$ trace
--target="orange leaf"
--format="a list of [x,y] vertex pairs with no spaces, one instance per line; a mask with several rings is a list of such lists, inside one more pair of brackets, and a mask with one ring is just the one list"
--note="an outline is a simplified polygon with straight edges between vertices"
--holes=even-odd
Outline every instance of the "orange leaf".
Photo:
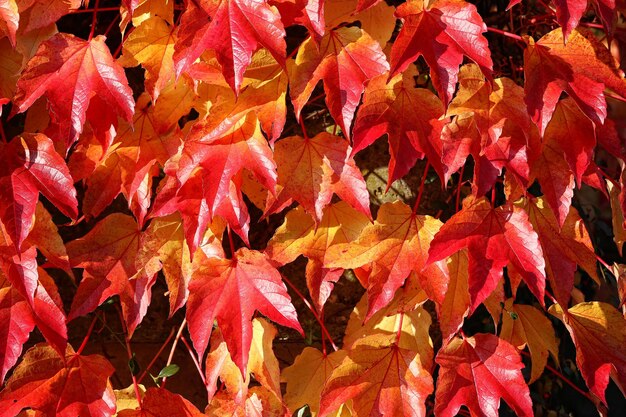
[[5,415],[16,415],[21,409],[29,407],[40,411],[49,416],[74,417],[78,415],[93,416],[110,416],[115,410],[115,398],[109,379],[115,370],[104,357],[97,355],[84,356],[76,354],[68,344],[64,358],[48,345],[38,344],[27,352],[0,394],[0,407]]
[[438,304],[442,302],[449,281],[447,266],[442,262],[426,265],[431,240],[441,227],[442,222],[429,216],[418,215],[412,212],[410,207],[399,201],[381,205],[375,224],[366,226],[361,233],[359,239],[351,243],[335,245],[328,250],[325,257],[326,267],[356,268],[373,263],[367,282],[368,306],[367,319],[390,302],[398,288],[402,286],[411,272],[416,271],[420,283],[430,298]]
[[319,47],[312,39],[308,39],[300,46],[293,65],[289,67],[289,76],[291,96],[297,118],[300,119],[302,110],[318,82],[323,79],[327,105],[332,116],[345,134],[349,136],[354,113],[360,101],[366,82],[376,76],[385,73],[389,68],[386,58],[379,44],[359,28],[354,26],[341,28],[327,32],[320,42]]
[[392,416],[403,415],[426,416],[425,399],[433,390],[432,376],[420,366],[419,357],[416,352],[402,348],[393,343],[394,336],[390,337],[375,335],[361,339],[355,344],[341,363],[333,372],[327,382],[321,396],[319,417],[324,417],[350,399],[353,400],[355,414],[364,416],[377,415]]
[[302,138],[298,136],[288,137],[277,142],[274,155],[278,168],[278,185],[283,187],[277,191],[276,199],[270,198],[265,212],[265,216],[272,214],[283,209],[291,199],[297,201],[314,219],[317,224],[322,220],[323,210],[330,202],[334,193],[370,219],[369,196],[362,174],[351,156],[351,149],[347,141],[337,136],[323,132],[312,138]]

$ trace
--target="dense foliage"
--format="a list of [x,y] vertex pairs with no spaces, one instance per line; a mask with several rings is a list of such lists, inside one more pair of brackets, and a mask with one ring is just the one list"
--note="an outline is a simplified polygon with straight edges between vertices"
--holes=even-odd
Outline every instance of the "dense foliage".
[[[480,416],[582,413],[578,400],[603,414],[623,412],[626,383],[626,266],[620,264],[626,233],[626,116],[626,81],[620,67],[625,58],[626,6],[621,0],[525,0],[468,2],[464,0],[130,0],[0,0],[0,383],[0,416],[120,417],[223,416]],[[202,381],[207,406],[165,388],[180,368],[172,359],[180,348],[192,361],[185,373]],[[134,345],[150,314],[176,328],[159,335],[162,346],[151,356],[137,356]],[[365,292],[360,302],[350,305],[341,328],[328,326],[337,288],[345,281]],[[94,339],[105,333],[123,344],[129,367],[114,367],[106,356],[89,351]],[[378,193],[363,175],[374,168],[389,190],[414,184],[404,195]],[[298,344],[296,359],[282,357],[272,348],[284,341]],[[549,403],[553,384],[570,394],[559,404]],[[159,299],[167,299],[169,314],[156,308]],[[128,388],[111,383],[133,380]]]

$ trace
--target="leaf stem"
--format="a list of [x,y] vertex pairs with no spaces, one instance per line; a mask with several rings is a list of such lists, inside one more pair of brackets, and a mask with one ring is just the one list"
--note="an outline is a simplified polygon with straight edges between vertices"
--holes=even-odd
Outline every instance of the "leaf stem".
[[[177,346],[178,342],[182,336],[182,333],[187,323],[186,317],[182,322],[179,328],[174,340],[166,363],[166,367],[170,365],[172,362],[174,353]],[[161,385],[161,388],[165,388],[167,377],[163,377]]]
[[207,386],[207,382],[204,374],[196,356],[194,353],[192,348],[184,336],[181,336],[181,339],[187,350],[194,364],[203,383],[205,387]]
[[79,348],[76,352],[77,356],[81,354],[85,348],[90,337],[94,329],[95,325],[96,322],[98,318],[97,314],[95,314],[88,329],[87,333],[82,342]]
[[332,337],[325,326],[322,320],[314,308],[302,293],[295,286],[287,277],[283,275],[283,279],[296,294],[300,297],[319,323],[321,327],[322,332],[326,335],[334,351],[337,351],[338,349],[333,340]]
[[[126,350],[129,363],[133,360],[133,355],[132,350],[130,345],[130,341],[128,333],[128,329],[121,310],[116,303],[116,309],[117,309],[121,325],[123,330]],[[142,408],[142,401],[136,376],[130,368],[131,376],[136,397],[140,411]]]
[[308,142],[309,137],[308,137],[304,123],[304,121],[302,117],[299,118],[299,123],[304,137],[306,141],[307,140]]
[[90,33],[87,41],[91,41],[95,33],[95,29],[97,24],[97,15],[99,11],[99,0],[95,0],[94,9],[91,11],[93,11],[93,15]]
[[81,9],[70,10],[68,14],[74,14],[89,13],[108,12],[115,11],[119,12],[120,11],[120,7],[105,7],[101,8],[97,8]]
[[[571,387],[579,393],[589,399],[592,403],[596,403],[595,399],[590,392],[587,392],[583,390],[563,375],[560,371],[548,364],[546,364],[545,367],[547,369],[552,373]],[[524,351],[519,351],[522,355],[530,358],[531,356],[530,354]]]
[[518,41],[523,42],[523,40],[521,36],[515,34],[510,32],[504,31],[503,30],[491,27],[487,27],[487,31],[498,34]]
[[412,214],[414,215],[419,207],[423,193],[425,185],[425,181],[427,177],[428,171],[430,167],[430,165],[429,161],[427,161],[422,176],[421,182],[419,188],[418,195],[415,202],[412,210]]
[[141,383],[148,373],[165,348],[170,341],[173,337],[174,336],[175,328],[173,327],[169,335],[165,341],[161,346],[158,351],[154,356],[153,358],[146,368],[142,373],[138,379],[138,383]]
[[396,337],[396,344],[398,344],[400,340],[402,331],[403,320],[404,316],[404,311],[401,311],[398,328],[397,330]]
[[235,258],[235,248],[231,230],[230,226],[227,226],[227,232],[229,240],[229,243],[231,251],[231,257]]

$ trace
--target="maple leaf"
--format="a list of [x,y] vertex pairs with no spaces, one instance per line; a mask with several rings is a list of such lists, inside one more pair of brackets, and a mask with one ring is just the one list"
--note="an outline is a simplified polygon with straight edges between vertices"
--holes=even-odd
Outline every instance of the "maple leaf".
[[[99,156],[95,156],[98,145],[94,143],[85,144],[73,153],[71,163],[84,156],[89,163],[94,162],[96,166],[89,175],[84,174],[87,188],[83,201],[82,211],[88,216],[97,217],[114,199],[121,191],[129,201],[129,207],[135,214],[141,224],[143,224],[151,198],[151,181],[156,165],[164,166],[167,160],[176,153],[181,142],[176,128],[169,132],[163,132],[163,120],[159,120],[157,112],[164,101],[159,101],[155,106],[151,105],[150,97],[145,93],[138,98],[132,124],[122,122],[115,140],[108,149],[100,148],[104,153]],[[144,181],[148,182],[147,188],[143,193],[140,185]],[[167,91],[161,98],[166,99],[171,98]],[[72,166],[76,169],[78,162]]]
[[577,265],[581,266],[589,275],[599,282],[596,270],[596,258],[590,238],[583,221],[575,209],[571,209],[564,221],[563,225],[559,225],[552,211],[547,208],[542,198],[528,200],[524,205],[542,248],[545,260],[546,274],[555,298],[566,306],[570,298],[570,294],[574,286],[574,282]]
[[543,306],[545,286],[545,264],[541,247],[537,235],[523,210],[509,204],[494,209],[485,198],[475,199],[470,197],[463,201],[463,208],[443,225],[430,244],[428,263],[442,260],[464,248],[468,248],[469,270],[469,289],[471,301],[470,309],[471,313],[493,291],[503,275],[502,268],[510,263],[522,276],[531,291]]
[[64,214],[74,220],[77,216],[77,200],[72,178],[63,158],[55,150],[52,141],[43,134],[24,134],[15,138],[11,142],[0,147],[0,159],[6,162],[0,166],[0,189],[2,196],[8,196],[0,201],[0,218],[18,251],[34,223],[34,218],[38,196],[40,192]]
[[141,321],[146,312],[150,299],[150,289],[154,282],[155,271],[145,271],[142,265],[136,265],[137,254],[141,233],[136,222],[132,217],[119,213],[113,213],[96,224],[86,235],[67,244],[67,249],[72,266],[84,269],[83,277],[74,298],[68,319],[71,320],[82,315],[88,314],[112,296],[120,294],[123,314],[130,336]]
[[310,347],[305,347],[303,351],[297,356],[292,364],[283,370],[280,381],[286,383],[286,392],[284,398],[286,404],[291,410],[296,410],[307,404],[312,416],[316,416],[319,410],[319,401],[322,391],[332,372],[340,364],[347,354],[346,350],[339,350],[326,355],[317,349]]
[[[246,373],[242,375],[240,371],[231,358],[227,346],[219,329],[212,332],[210,344],[211,348],[206,360],[206,378],[209,403],[213,404],[217,392],[217,397],[229,396],[237,406],[245,408],[247,402],[251,397],[248,388],[252,377],[266,389],[274,398],[280,402],[282,397],[280,386],[280,370],[277,359],[272,349],[272,342],[277,334],[276,328],[264,319],[255,317],[252,321],[252,339]],[[217,384],[218,376],[224,389],[217,391]]]
[[157,100],[161,91],[174,75],[174,63],[173,59],[174,45],[176,41],[175,28],[162,18],[158,16],[153,16],[144,21],[131,32],[123,44],[122,53],[118,63],[125,67],[131,67],[141,64],[146,71],[146,78],[145,85],[153,100]]
[[202,261],[194,271],[192,280],[189,286],[190,294],[187,306],[187,316],[191,336],[200,357],[204,354],[212,328],[213,321],[217,319],[218,325],[222,331],[231,356],[243,375],[247,366],[252,336],[251,319],[255,309],[279,324],[293,328],[302,333],[302,329],[297,320],[297,316],[279,272],[271,265],[267,257],[259,252],[241,248],[233,255],[233,259],[208,258],[202,252],[198,252]]
[[[393,76],[387,83],[388,74],[383,74],[372,79],[366,87],[362,104],[358,111],[353,132],[353,154],[363,150],[384,134],[388,136],[390,154],[389,173],[387,184],[387,190],[395,180],[406,175],[418,160],[426,156],[441,178],[444,178],[441,161],[442,155],[442,147],[441,136],[445,121],[440,119],[444,112],[443,104],[435,95],[426,89],[413,87],[414,81],[407,71],[402,75]],[[414,108],[420,108],[420,112],[413,112]]]
[[278,191],[275,199],[270,197],[265,212],[265,216],[282,210],[290,199],[297,201],[314,219],[317,225],[321,220],[323,215],[323,210],[330,202],[334,193],[370,219],[369,196],[362,174],[351,156],[351,148],[346,140],[326,132],[322,132],[313,138],[294,136],[283,139],[276,143],[274,157],[278,166],[278,185],[283,187]]
[[411,272],[415,271],[418,275],[420,283],[430,298],[440,305],[447,287],[448,273],[445,263],[441,262],[427,266],[426,261],[431,241],[443,223],[429,216],[417,215],[404,203],[397,201],[381,205],[375,223],[365,227],[356,241],[349,243],[335,245],[328,249],[325,259],[325,266],[331,268],[341,267],[345,269],[361,267],[372,262],[372,267],[367,279],[368,307],[367,319],[391,301],[397,289],[402,286]]
[[459,88],[457,94],[449,106],[447,116],[456,116],[453,123],[447,125],[442,133],[443,149],[444,182],[447,182],[451,175],[464,165],[467,158],[471,153],[475,162],[472,189],[474,195],[479,196],[484,195],[493,186],[504,167],[525,189],[528,185],[529,177],[529,166],[536,158],[535,154],[540,146],[540,137],[537,130],[525,109],[523,89],[507,78],[499,78],[489,84],[475,63],[462,66],[459,73]]
[[311,39],[305,40],[299,48],[295,60],[289,68],[289,80],[291,96],[296,118],[300,119],[302,110],[320,79],[324,81],[325,100],[331,115],[341,128],[345,135],[349,136],[354,113],[359,103],[367,81],[378,75],[385,73],[389,68],[386,58],[379,44],[358,27],[344,27],[328,32],[317,46]]
[[230,119],[235,120],[252,111],[256,113],[263,130],[269,137],[271,144],[280,137],[286,120],[286,98],[288,78],[284,69],[267,50],[263,48],[256,52],[252,57],[252,61],[246,69],[239,94],[235,94],[227,83],[222,74],[216,59],[209,59],[205,62],[197,63],[188,72],[198,84],[198,96],[194,108],[199,112],[201,120],[212,119],[211,125],[216,126],[219,121]]
[[626,389],[626,353],[623,348],[626,341],[626,321],[621,313],[610,304],[599,302],[585,302],[576,305],[565,311],[557,303],[550,307],[549,312],[561,320],[567,328],[576,347],[576,362],[591,392],[606,405],[605,391],[608,385],[610,375],[614,375],[614,380],[623,394]]
[[214,50],[226,80],[235,93],[239,92],[245,70],[250,63],[253,52],[261,46],[266,47],[282,66],[285,61],[286,49],[284,28],[277,12],[269,6],[265,0],[200,0],[189,3],[181,18],[178,40],[175,45],[174,61],[177,75],[187,70],[206,49]]
[[206,415],[201,413],[193,404],[178,394],[173,393],[163,388],[149,388],[145,393],[141,406],[139,410],[132,410],[126,409],[120,410],[117,414],[118,417],[202,417]]
[[323,417],[352,398],[355,415],[391,415],[426,416],[425,399],[433,390],[432,376],[420,365],[416,352],[402,348],[393,343],[395,336],[389,337],[374,335],[359,340],[351,349],[338,367],[333,371],[322,392],[319,416]]
[[[607,107],[604,92],[604,88],[609,88],[621,96],[626,98],[626,83],[611,54],[589,31],[575,28],[569,36],[566,43],[561,29],[554,29],[536,42],[530,37],[527,41],[527,47],[524,52],[525,99],[529,113],[543,135],[562,92],[566,92],[576,103],[583,112],[588,117],[597,125],[603,124],[607,114]],[[585,61],[585,65],[579,64]]]
[[109,417],[115,410],[115,397],[108,378],[115,372],[113,366],[103,357],[99,355],[85,356],[75,353],[69,344],[63,358],[48,345],[38,344],[27,351],[0,394],[0,407],[5,415],[15,415],[22,409],[28,407],[40,411],[46,415],[52,415],[60,417],[73,417],[80,415],[99,417]]
[[25,242],[27,246],[35,246],[46,258],[47,263],[53,266],[64,270],[69,276],[73,277],[65,245],[53,220],[51,215],[45,208],[41,202],[37,202],[35,213],[35,220],[32,228]]
[[262,185],[269,190],[274,190],[276,182],[276,166],[271,149],[261,132],[258,120],[251,112],[245,118],[220,124],[217,128],[213,127],[211,121],[194,125],[185,140],[182,154],[176,164],[172,163],[170,167],[166,166],[166,172],[176,176],[183,186],[196,167],[202,167],[202,179],[204,194],[208,207],[209,212],[212,216],[221,203],[229,194],[230,181],[245,168],[253,173]]
[[64,142],[67,150],[75,142],[82,131],[85,121],[89,121],[92,127],[103,144],[108,145],[107,136],[111,127],[116,127],[118,115],[128,121],[132,118],[134,105],[132,93],[122,67],[114,61],[102,35],[98,36],[87,42],[69,34],[59,33],[41,44],[35,55],[28,63],[17,85],[17,91],[14,101],[14,113],[24,112],[39,98],[45,95],[48,100],[49,112],[54,128],[53,139]]
[[[423,0],[412,0],[399,6],[395,15],[403,21],[403,26],[391,49],[391,76],[395,75],[403,71],[420,56],[423,56],[430,68],[434,86],[445,106],[450,102],[456,86],[458,70],[464,55],[476,63],[487,78],[491,78],[492,62],[487,40],[482,34],[487,29],[475,6],[461,0],[439,0],[427,3]],[[432,42],[420,42],[422,38],[432,39]]]
[[379,335],[388,337],[396,336],[395,344],[400,348],[415,352],[423,369],[432,369],[434,355],[432,341],[429,334],[429,330],[432,323],[432,318],[422,305],[428,298],[415,277],[411,277],[405,286],[396,292],[396,295],[390,304],[373,315],[369,320],[365,321],[367,310],[367,295],[363,296],[351,313],[347,324],[343,341],[344,349],[351,349],[363,339],[373,335]]
[[439,351],[436,361],[440,366],[435,401],[435,412],[438,416],[447,417],[455,416],[463,404],[467,406],[472,416],[497,417],[501,398],[520,416],[533,417],[532,404],[528,388],[520,371],[524,366],[516,349],[507,342],[491,334],[477,334],[472,337],[462,339],[454,338]]
[[18,6],[15,0],[0,0],[0,33],[1,33],[8,37],[14,47],[16,43],[16,34],[19,23],[19,17]]
[[534,307],[520,304],[514,304],[514,299],[510,298],[505,302],[500,337],[522,350],[526,345],[531,353],[532,369],[529,385],[537,380],[541,375],[547,363],[548,354],[550,354],[558,366],[558,345],[551,322],[546,317],[543,312]]
[[341,268],[332,269],[324,268],[324,258],[329,247],[336,244],[350,242],[356,239],[362,230],[368,223],[368,218],[350,207],[347,203],[341,201],[325,208],[323,216],[319,225],[299,206],[287,213],[285,221],[276,231],[266,247],[265,252],[273,261],[281,265],[292,262],[300,255],[306,256],[309,260],[306,270],[306,280],[308,288],[315,306],[320,311],[328,298],[333,288],[333,284],[337,281],[343,272]]
[[[136,264],[143,265],[150,270],[149,275],[162,270],[168,286],[170,303],[170,317],[181,307],[186,303],[189,294],[188,285],[191,279],[192,265],[192,258],[188,247],[185,242],[181,218],[179,214],[172,214],[166,217],[153,219],[145,232],[141,235],[137,257]],[[223,256],[223,251],[217,254]]]

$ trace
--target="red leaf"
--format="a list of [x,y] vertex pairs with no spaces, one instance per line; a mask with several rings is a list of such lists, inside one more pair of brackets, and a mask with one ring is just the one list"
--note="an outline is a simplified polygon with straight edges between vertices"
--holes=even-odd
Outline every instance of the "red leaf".
[[[417,160],[426,156],[439,175],[443,180],[442,151],[441,133],[446,120],[439,120],[444,112],[443,104],[435,95],[426,89],[413,87],[414,81],[408,72],[403,76],[397,76],[388,81],[387,73],[374,78],[366,86],[363,102],[358,112],[353,132],[354,154],[367,147],[384,134],[388,136],[390,154],[389,173],[387,188],[397,179],[403,177],[415,164]],[[412,111],[419,107],[419,112]]]
[[0,160],[5,161],[0,166],[0,194],[4,196],[0,201],[0,218],[5,226],[15,246],[18,250],[32,228],[39,191],[67,216],[75,219],[77,215],[77,200],[72,178],[63,158],[55,151],[52,141],[42,134],[26,134],[17,137],[8,144],[0,147]]
[[45,95],[48,100],[50,117],[55,129],[54,139],[64,142],[67,148],[78,139],[86,120],[90,122],[92,127],[103,144],[108,145],[107,136],[111,127],[116,127],[118,115],[128,121],[132,119],[134,106],[133,95],[122,67],[113,59],[103,36],[99,36],[88,42],[69,34],[60,33],[41,44],[35,55],[28,63],[17,85],[14,113],[24,112],[39,98]]
[[[462,0],[435,0],[426,9],[424,0],[412,0],[397,7],[396,16],[403,20],[404,24],[391,50],[391,76],[395,75],[403,71],[420,56],[423,56],[430,68],[434,86],[446,107],[452,98],[457,82],[458,69],[462,62],[464,55],[476,63],[487,78],[491,78],[492,64],[491,55],[487,41],[482,34],[487,29],[475,6]],[[423,39],[430,39],[426,43]]]
[[44,344],[38,344],[27,352],[0,394],[0,408],[5,416],[14,416],[22,409],[28,407],[43,412],[46,416],[69,417],[83,416],[108,417],[115,411],[115,397],[108,378],[115,372],[112,366],[104,357],[97,355],[84,356],[76,354],[69,345],[64,357],[60,357],[56,351]]
[[359,103],[367,81],[378,75],[385,73],[389,68],[386,58],[378,42],[371,38],[368,34],[357,27],[344,27],[328,32],[317,46],[311,39],[306,40],[299,48],[294,64],[289,70],[290,92],[296,116],[300,120],[302,110],[318,82],[323,79],[327,105],[333,118],[348,137],[354,113]]
[[529,37],[527,47],[524,53],[525,99],[529,113],[543,135],[562,92],[566,92],[586,115],[597,125],[602,125],[607,115],[606,99],[603,92],[605,88],[610,88],[623,97],[626,97],[626,83],[611,54],[591,32],[575,29],[567,39],[567,45],[560,29],[555,29],[536,42]]
[[206,49],[214,50],[226,81],[237,94],[241,86],[245,70],[251,61],[252,55],[261,46],[267,48],[277,61],[282,65],[286,56],[285,32],[279,14],[267,4],[266,0],[201,0],[190,2],[181,19],[178,42],[176,42],[174,58],[177,75],[187,70]]
[[428,262],[439,261],[455,253],[464,248],[468,248],[469,268],[469,290],[471,297],[470,311],[474,311],[496,287],[503,275],[503,267],[510,263],[520,273],[530,289],[543,306],[544,301],[545,281],[545,264],[540,244],[526,213],[521,209],[508,204],[494,209],[485,198],[475,200],[470,197],[465,200],[462,209],[444,224],[431,242]]
[[111,296],[120,295],[123,313],[130,336],[141,321],[150,302],[150,289],[154,282],[156,270],[145,270],[143,265],[136,265],[140,239],[140,232],[137,224],[132,217],[119,213],[113,213],[96,224],[84,237],[68,242],[67,249],[72,266],[84,269],[83,277],[72,303],[69,320],[91,312]]
[[497,417],[501,398],[520,416],[533,417],[533,411],[529,390],[520,371],[524,366],[516,349],[507,342],[492,334],[479,334],[463,339],[454,338],[439,351],[435,361],[441,366],[437,383],[435,410],[436,415],[442,417],[454,417],[462,406],[466,404],[472,416]]
[[21,354],[23,345],[28,340],[30,332],[35,328],[35,322],[28,303],[24,299],[18,292],[10,287],[0,288],[0,341],[3,341],[0,345],[0,385],[3,381],[10,368],[14,366]]
[[296,314],[280,274],[270,263],[268,258],[259,252],[242,248],[237,251],[232,259],[207,258],[203,253],[199,252],[202,261],[195,271],[189,287],[190,294],[187,306],[187,316],[191,336],[200,357],[204,354],[209,338],[214,320],[216,320],[223,334],[232,358],[241,371],[245,375],[252,338],[252,328],[251,319],[256,310],[279,324],[293,328],[303,333]]
[[337,194],[340,198],[371,219],[369,207],[369,196],[364,178],[351,155],[351,148],[347,141],[337,136],[323,132],[312,138],[302,138],[298,136],[288,137],[276,143],[274,156],[278,166],[278,182],[279,190],[275,200],[270,196],[264,216],[275,213],[283,209],[288,200],[292,199],[300,203],[304,210],[314,218],[317,225],[322,219],[323,210],[331,201],[333,194]]

